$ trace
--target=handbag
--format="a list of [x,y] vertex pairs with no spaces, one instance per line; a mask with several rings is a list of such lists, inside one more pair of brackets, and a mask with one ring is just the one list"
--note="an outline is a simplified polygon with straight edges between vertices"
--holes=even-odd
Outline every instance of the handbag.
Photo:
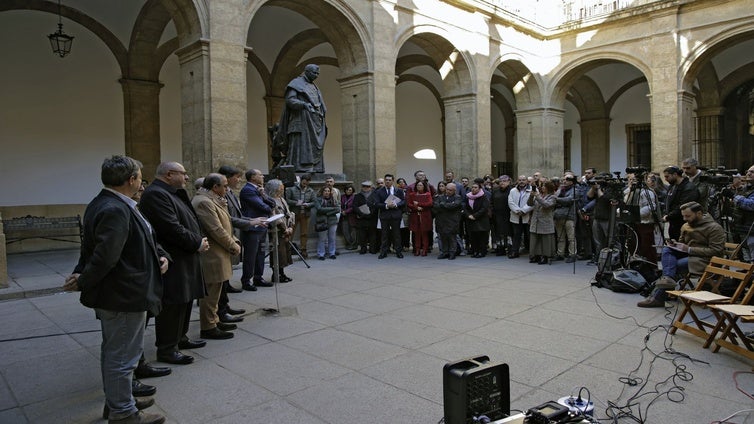
[[328,230],[328,226],[326,221],[324,222],[316,222],[315,227],[315,231],[318,232],[326,231]]

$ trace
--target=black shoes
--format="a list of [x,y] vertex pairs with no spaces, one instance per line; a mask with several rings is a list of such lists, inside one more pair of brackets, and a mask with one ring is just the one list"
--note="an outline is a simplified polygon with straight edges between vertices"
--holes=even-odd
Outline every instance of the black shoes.
[[397,252],[396,255],[396,257],[401,259],[404,258],[403,254],[401,252]]
[[180,349],[197,349],[206,346],[206,341],[200,340],[195,340],[185,339],[180,341],[179,340],[178,347]]
[[336,255],[330,255],[329,258],[330,259],[334,260],[338,258],[337,257]]
[[155,367],[148,363],[144,362],[138,365],[134,372],[134,378],[140,379],[158,377],[168,375],[173,371],[168,367]]
[[293,279],[288,276],[284,274],[282,274],[280,278],[280,282],[283,283],[285,283],[293,281]]
[[238,315],[245,314],[247,310],[243,309],[236,309],[229,307],[226,308],[227,313],[231,314],[232,315]]
[[551,263],[551,259],[547,257],[543,256],[542,255],[539,259],[538,264],[541,265],[546,265],[544,264],[550,265]]
[[270,282],[261,278],[262,279],[257,279],[253,280],[253,285],[257,287],[273,287],[273,283]]
[[221,322],[217,324],[217,328],[223,331],[226,331],[233,330],[237,329],[237,325],[232,323],[223,323]]
[[[135,399],[135,405],[138,411],[148,408],[153,405],[155,401],[152,397],[148,399]],[[108,419],[110,410],[106,402],[103,409],[102,419],[106,420]]]
[[442,253],[444,254],[440,254],[437,258],[438,259],[448,259],[450,255]]
[[326,258],[323,256],[318,256],[318,258],[320,261],[324,261]]
[[249,282],[243,282],[242,285],[242,289],[246,291],[257,291],[257,287]]
[[576,257],[574,256],[570,256],[565,259],[565,263],[572,263],[576,261]]
[[173,351],[163,354],[157,354],[157,360],[163,362],[167,363],[181,365],[191,364],[194,360],[193,356],[186,355],[178,351]]
[[386,258],[387,254],[385,253],[380,253],[378,257],[378,259],[382,259]]
[[219,319],[221,323],[234,323],[243,321],[244,318],[231,315],[230,313],[225,313],[223,314],[218,314]]
[[134,378],[132,380],[132,396],[137,397],[145,397],[154,395],[156,392],[156,387],[154,386],[148,385],[141,383],[138,379]]
[[242,293],[243,291],[244,290],[240,289],[234,287],[228,283],[226,289],[227,293]]
[[234,337],[234,333],[226,331],[220,330],[219,326],[209,330],[201,330],[200,333],[201,337],[207,339],[221,340],[233,338]]

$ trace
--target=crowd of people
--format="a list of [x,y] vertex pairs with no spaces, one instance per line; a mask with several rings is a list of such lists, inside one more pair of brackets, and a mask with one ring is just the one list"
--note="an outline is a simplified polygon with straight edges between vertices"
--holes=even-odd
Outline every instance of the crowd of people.
[[[373,181],[363,181],[358,192],[351,185],[339,190],[330,176],[316,193],[306,173],[288,188],[279,178],[266,181],[260,169],[241,170],[227,165],[197,180],[193,197],[185,188],[190,178],[180,162],[161,162],[150,185],[141,178],[141,163],[124,155],[105,159],[100,173],[104,188],[87,207],[84,217],[84,234],[79,261],[63,288],[81,291],[81,303],[94,309],[102,328],[101,365],[106,402],[102,417],[116,423],[163,423],[164,416],[142,412],[154,403],[155,387],[141,383],[139,379],[170,374],[171,368],[150,365],[143,354],[144,330],[151,316],[155,319],[156,360],[171,364],[189,365],[195,359],[180,350],[202,348],[207,342],[188,338],[189,320],[194,301],[198,300],[201,339],[230,339],[245,311],[230,307],[228,293],[255,290],[294,280],[284,272],[295,254],[307,259],[310,230],[317,234],[316,255],[322,261],[337,259],[336,233],[340,227],[346,249],[385,258],[390,254],[404,259],[404,251],[423,257],[438,249],[437,259],[482,258],[491,253],[513,259],[525,254],[531,263],[546,265],[556,261],[597,263],[600,250],[616,245],[616,219],[627,236],[622,243],[652,264],[661,259],[663,274],[650,297],[638,304],[643,307],[664,307],[664,291],[673,288],[686,273],[699,274],[711,257],[722,255],[725,241],[743,242],[754,249],[754,165],[744,175],[732,174],[729,181],[707,183],[694,158],[664,169],[662,175],[634,168],[624,179],[589,167],[581,176],[567,170],[562,176],[548,178],[535,171],[531,176],[459,178],[450,170],[434,186],[423,171],[415,171],[412,184],[389,173]],[[241,289],[229,284],[236,264],[242,267]],[[265,261],[272,270],[271,282],[263,278]]]

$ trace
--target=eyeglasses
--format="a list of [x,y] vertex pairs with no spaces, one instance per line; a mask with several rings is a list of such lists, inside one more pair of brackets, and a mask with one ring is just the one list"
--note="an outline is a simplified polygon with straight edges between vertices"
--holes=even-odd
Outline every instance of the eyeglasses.
[[178,170],[169,170],[168,173],[172,172],[179,173],[184,176],[188,174],[187,173],[186,171]]

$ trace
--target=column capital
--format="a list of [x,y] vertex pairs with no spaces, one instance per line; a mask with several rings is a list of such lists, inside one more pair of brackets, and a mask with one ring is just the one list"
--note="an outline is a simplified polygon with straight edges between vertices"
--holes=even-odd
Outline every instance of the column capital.
[[374,72],[367,71],[352,75],[344,77],[336,79],[344,89],[366,85],[374,83]]
[[185,63],[193,61],[200,57],[209,55],[209,51],[210,39],[200,38],[190,44],[180,48],[175,52],[179,60],[179,64],[183,65]]

